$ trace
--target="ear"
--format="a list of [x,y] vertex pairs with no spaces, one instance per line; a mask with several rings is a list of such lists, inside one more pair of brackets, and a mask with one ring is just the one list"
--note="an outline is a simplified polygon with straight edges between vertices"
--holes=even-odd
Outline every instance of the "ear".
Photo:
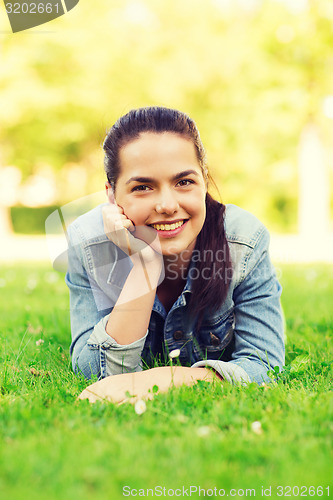
[[106,183],[105,181],[106,194],[110,203],[114,204],[115,203],[115,199],[113,189],[110,183],[107,181]]

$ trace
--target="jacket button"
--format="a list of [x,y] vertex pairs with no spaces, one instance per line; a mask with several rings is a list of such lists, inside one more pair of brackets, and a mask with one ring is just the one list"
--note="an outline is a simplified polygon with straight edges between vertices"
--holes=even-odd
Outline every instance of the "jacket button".
[[174,332],[173,337],[176,340],[181,340],[183,337],[183,332],[180,330],[178,330]]
[[214,346],[218,346],[220,343],[220,339],[215,335],[211,332],[210,331],[210,336],[211,344]]

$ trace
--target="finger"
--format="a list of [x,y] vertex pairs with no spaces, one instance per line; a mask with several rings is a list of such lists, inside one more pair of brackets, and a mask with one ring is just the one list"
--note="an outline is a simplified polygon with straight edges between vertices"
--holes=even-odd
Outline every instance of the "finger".
[[113,224],[115,228],[115,230],[129,229],[132,225],[132,222],[123,215],[119,214],[112,216],[112,218]]
[[125,227],[124,226],[127,222],[127,220],[120,219],[114,222],[115,232],[117,233],[118,245],[120,248],[127,249],[127,253],[130,257],[132,254],[129,233]]
[[135,227],[133,223],[130,219],[126,218],[124,221],[124,227],[129,230],[129,231],[133,233],[134,231],[135,233]]
[[121,205],[117,205],[116,200],[115,203],[119,210],[119,213],[123,214],[129,222],[128,225],[124,226],[131,232],[134,233],[135,231],[135,225],[133,221],[127,217],[123,208]]
[[134,233],[136,228],[134,222],[129,218],[127,216],[124,212],[122,208],[123,207],[118,206],[119,210],[119,212],[124,221],[124,227],[125,227],[130,231],[133,233]]
[[102,211],[103,217],[113,217],[116,215],[124,215],[120,212],[119,207],[118,207],[115,205],[107,204],[103,206]]
[[132,255],[130,241],[129,237],[129,233],[125,228],[125,235],[127,246],[127,252],[130,257]]

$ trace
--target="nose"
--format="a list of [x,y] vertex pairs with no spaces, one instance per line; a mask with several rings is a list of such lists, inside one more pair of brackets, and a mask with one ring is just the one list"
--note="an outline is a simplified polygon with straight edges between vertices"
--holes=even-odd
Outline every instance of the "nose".
[[170,215],[175,213],[179,208],[179,204],[176,197],[174,193],[172,193],[170,189],[162,191],[156,200],[156,204],[155,209],[157,213],[162,214],[164,213]]

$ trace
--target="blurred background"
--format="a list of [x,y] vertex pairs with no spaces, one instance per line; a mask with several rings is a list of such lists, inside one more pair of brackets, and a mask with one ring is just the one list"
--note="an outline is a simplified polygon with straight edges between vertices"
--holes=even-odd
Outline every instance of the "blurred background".
[[118,117],[132,108],[148,105],[164,105],[185,111],[196,121],[206,148],[210,170],[216,181],[223,202],[236,204],[252,212],[264,222],[272,234],[273,257],[280,260],[333,260],[333,199],[332,195],[333,155],[333,0],[94,0],[93,4],[82,1],[66,15],[37,28],[12,34],[3,3],[0,8],[0,232],[2,241],[0,258],[11,260],[22,250],[25,258],[42,258],[46,245],[40,241],[45,233],[45,219],[58,207],[104,189],[103,156],[101,146],[107,131]]

